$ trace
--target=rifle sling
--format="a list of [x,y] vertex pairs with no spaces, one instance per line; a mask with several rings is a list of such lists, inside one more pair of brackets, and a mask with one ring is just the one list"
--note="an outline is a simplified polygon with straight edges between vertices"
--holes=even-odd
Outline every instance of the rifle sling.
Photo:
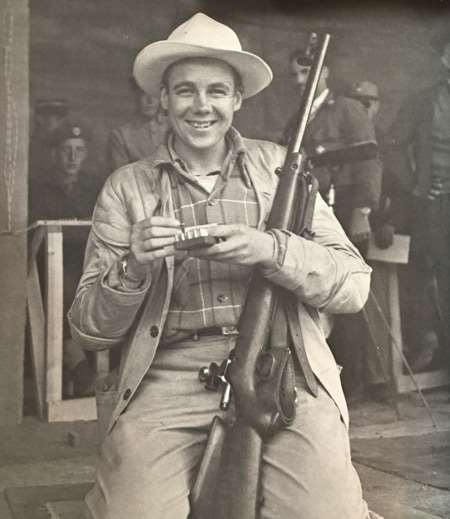
[[306,354],[301,328],[298,315],[296,301],[289,297],[284,305],[283,304],[286,314],[287,322],[290,334],[291,340],[297,359],[305,380],[306,386],[312,395],[316,397],[318,396],[318,382],[313,372]]
[[282,293],[275,310],[272,322],[270,343],[271,348],[284,347],[289,344],[297,360],[305,380],[306,386],[312,395],[316,397],[318,394],[318,384],[306,354],[297,311],[296,310],[296,301],[285,293]]

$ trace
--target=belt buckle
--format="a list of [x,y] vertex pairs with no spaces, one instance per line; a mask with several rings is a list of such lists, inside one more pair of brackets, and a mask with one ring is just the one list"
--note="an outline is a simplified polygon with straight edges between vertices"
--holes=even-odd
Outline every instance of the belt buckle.
[[234,326],[222,326],[221,329],[222,335],[226,336],[231,335],[238,335],[239,333],[238,329]]

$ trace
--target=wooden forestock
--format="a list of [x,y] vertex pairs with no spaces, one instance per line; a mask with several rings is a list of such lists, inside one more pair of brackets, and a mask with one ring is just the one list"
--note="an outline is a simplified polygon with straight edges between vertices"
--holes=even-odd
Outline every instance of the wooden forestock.
[[[216,417],[213,422],[209,440],[191,496],[191,519],[253,519],[257,517],[261,498],[259,494],[261,458],[263,441],[276,432],[273,407],[260,395],[257,381],[258,360],[268,341],[274,305],[282,290],[274,286],[255,270],[251,280],[245,305],[239,321],[239,333],[226,376],[232,387],[236,419],[231,426]],[[291,141],[285,163],[281,171],[280,177],[268,223],[268,228],[286,229],[291,230],[294,223],[302,225],[310,186],[307,173],[303,171],[303,158],[300,152],[302,141],[321,71],[330,35],[323,35],[319,42],[299,112],[297,130]]]

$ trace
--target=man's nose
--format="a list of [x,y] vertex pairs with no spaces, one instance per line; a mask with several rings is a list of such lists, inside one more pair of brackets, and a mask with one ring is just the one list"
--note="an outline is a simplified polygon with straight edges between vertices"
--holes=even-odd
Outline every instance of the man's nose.
[[210,110],[210,105],[209,98],[206,92],[204,91],[198,91],[195,97],[194,107],[196,111],[206,112]]

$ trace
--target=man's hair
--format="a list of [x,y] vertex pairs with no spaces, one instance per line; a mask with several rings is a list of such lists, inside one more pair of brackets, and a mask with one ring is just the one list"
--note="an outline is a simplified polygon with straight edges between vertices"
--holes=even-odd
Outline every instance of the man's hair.
[[[169,65],[165,70],[162,77],[161,83],[161,87],[168,89],[169,85],[169,77],[171,72],[175,65],[189,61],[199,59],[204,59],[201,57],[198,58],[194,57],[188,57],[177,61]],[[219,61],[225,63],[229,67],[232,72],[234,80],[234,85],[236,90],[242,94],[244,93],[243,85],[241,76],[234,67],[225,61],[217,58],[207,58]]]

